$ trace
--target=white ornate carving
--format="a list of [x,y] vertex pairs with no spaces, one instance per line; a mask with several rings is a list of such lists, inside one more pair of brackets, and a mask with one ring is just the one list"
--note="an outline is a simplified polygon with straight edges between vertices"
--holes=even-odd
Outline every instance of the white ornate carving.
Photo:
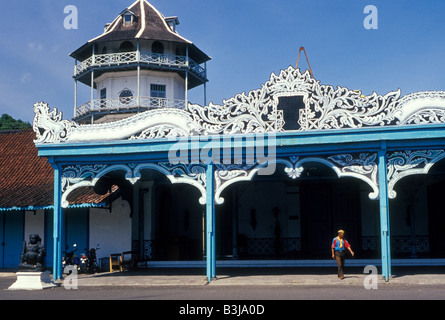
[[397,194],[394,187],[397,182],[404,177],[417,174],[427,174],[433,165],[445,157],[445,150],[422,150],[412,151],[409,150],[405,151],[399,151],[391,153],[387,156],[387,163],[388,171],[387,175],[388,181],[388,197],[393,200]]
[[172,125],[168,124],[160,124],[147,129],[140,133],[141,134],[130,136],[129,140],[151,139],[162,138],[183,137],[188,135],[188,133],[182,129]]
[[335,91],[332,86],[316,85],[314,90],[306,100],[306,108],[300,111],[300,117],[299,122],[301,126],[301,130],[314,130],[352,128],[360,128],[366,126],[381,126],[394,124],[394,121],[397,117],[399,111],[397,107],[397,100],[400,96],[400,91],[392,92],[384,96],[380,96],[375,93],[369,96],[362,96],[360,92],[350,90],[343,87],[338,87]]
[[[165,136],[159,132],[160,128],[175,128],[175,132],[190,135],[195,128],[191,117],[186,111],[178,109],[166,108],[168,109],[160,109],[150,110],[115,122],[78,126],[71,134],[68,141],[101,141],[118,140],[133,139],[145,136],[145,134],[152,135],[158,130],[157,136]],[[163,131],[164,135],[166,132],[171,133],[171,130]]]
[[377,126],[441,123],[445,123],[445,92],[419,92],[400,98],[400,90],[389,93],[383,96],[374,93],[366,97],[359,92],[342,87],[335,89],[331,86],[323,85],[311,77],[308,71],[301,75],[300,70],[290,67],[277,75],[272,74],[269,80],[259,89],[237,95],[230,99],[223,101],[223,105],[210,104],[206,106],[191,104],[186,105],[184,110],[170,108],[150,110],[119,121],[103,124],[80,125],[62,119],[55,109],[51,114],[45,104],[37,104],[34,129],[38,136],[37,143],[50,143],[64,141],[120,140],[139,138],[143,139],[160,138],[184,135],[202,135],[275,132],[284,131],[283,111],[278,109],[279,97],[302,96],[306,107],[300,110],[299,123],[301,131],[368,127]]
[[295,179],[299,178],[304,170],[304,167],[301,165],[304,163],[297,161],[300,159],[299,158],[295,156],[296,157],[290,157],[290,161],[288,161],[283,159],[276,161],[279,163],[283,163],[287,166],[284,169],[285,172],[290,178]]
[[94,165],[73,165],[64,167],[62,173],[62,207],[66,209],[69,205],[67,198],[72,191],[81,187],[94,187],[99,179],[109,172],[116,171],[125,171],[127,175],[124,177],[131,182],[135,182],[133,172],[133,170],[130,165],[119,164],[113,165],[96,164]]
[[[204,165],[200,164],[183,164],[181,163],[177,164],[173,164],[166,162],[162,163],[161,161],[156,167],[152,167],[155,169],[166,174],[167,178],[173,183],[183,183],[191,185],[197,188],[201,192],[201,196],[198,202],[203,205],[206,204],[206,169]],[[138,172],[143,169],[148,167],[145,163],[137,167]]]
[[[362,153],[357,155],[351,154],[334,155],[326,158],[318,157],[305,157],[301,158],[294,156],[287,158],[279,158],[272,160],[276,163],[285,165],[284,171],[291,179],[295,179],[299,178],[304,170],[304,164],[312,162],[321,163],[334,170],[338,177],[353,177],[361,180],[367,183],[373,190],[368,196],[372,199],[377,199],[379,195],[379,188],[377,178],[378,171],[378,166],[375,161],[377,157],[377,153]],[[215,204],[221,204],[225,201],[221,196],[222,192],[229,186],[237,182],[244,181],[251,181],[266,164],[238,165],[231,164],[229,165],[217,164],[215,172]]]
[[427,91],[425,92],[419,92],[410,94],[400,99],[399,106],[402,113],[398,125],[418,124],[439,123],[445,123],[444,113],[445,115],[445,92],[441,91]]
[[237,182],[244,181],[249,181],[255,176],[259,169],[260,165],[235,165],[233,164],[229,165],[219,164],[214,165],[216,168],[214,176],[215,176],[215,203],[219,205],[224,203],[224,198],[221,197],[221,192],[225,189],[230,185]]
[[141,170],[147,169],[151,169],[165,174],[172,183],[183,183],[191,185],[197,188],[202,193],[199,201],[202,205],[206,203],[206,171],[204,166],[197,164],[186,165],[182,164],[173,165],[169,163],[143,163],[139,164],[117,164],[109,165],[105,164],[83,165],[72,165],[64,167],[62,173],[62,207],[65,208],[69,205],[67,198],[70,193],[74,190],[81,187],[94,187],[101,178],[108,173],[115,171],[124,171],[127,180],[134,184],[141,178]]
[[65,120],[62,120],[63,113],[58,111],[56,107],[51,111],[49,111],[48,103],[40,102],[34,104],[34,110],[35,116],[33,122],[33,129],[36,134],[36,138],[38,138],[34,141],[38,143],[42,142],[53,143],[67,140],[74,129],[78,127],[76,123]]
[[376,162],[377,153],[362,153],[355,157],[351,154],[345,154],[333,156],[328,157],[328,159],[334,162],[337,166],[333,167],[339,177],[347,176],[354,177],[366,182],[374,190],[369,195],[370,199],[377,199],[379,195],[378,176],[378,166]]

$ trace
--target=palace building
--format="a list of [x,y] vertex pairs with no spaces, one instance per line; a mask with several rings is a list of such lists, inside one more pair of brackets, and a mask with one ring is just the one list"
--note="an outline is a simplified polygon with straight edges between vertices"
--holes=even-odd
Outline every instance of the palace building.
[[[351,263],[358,265],[379,265],[382,276],[389,280],[392,265],[439,265],[445,263],[445,246],[441,240],[445,232],[445,217],[440,197],[445,191],[445,118],[445,92],[420,92],[402,96],[400,91],[366,96],[355,90],[321,84],[308,73],[292,67],[273,75],[259,88],[224,101],[222,105],[206,102],[207,63],[211,58],[190,41],[179,35],[179,18],[165,17],[145,0],[138,0],[105,26],[104,33],[89,41],[71,54],[76,61],[74,74],[75,88],[74,116],[72,120],[63,119],[62,114],[42,101],[34,105],[34,121],[35,143],[40,157],[47,158],[53,169],[53,210],[45,239],[52,249],[50,265],[55,279],[62,278],[61,258],[68,242],[76,241],[88,247],[101,243],[105,254],[132,250],[139,260],[154,266],[204,266],[209,281],[216,276],[218,266],[261,266],[336,265],[330,256],[331,241],[338,229],[343,229],[356,254]],[[83,190],[104,196],[119,192],[112,202],[104,208],[87,208],[85,214],[67,216],[75,194]],[[199,86],[203,88],[203,106],[188,102],[188,90]],[[77,101],[77,85],[87,85],[91,91],[91,100],[81,105]],[[75,224],[81,232],[74,234],[69,224]]]

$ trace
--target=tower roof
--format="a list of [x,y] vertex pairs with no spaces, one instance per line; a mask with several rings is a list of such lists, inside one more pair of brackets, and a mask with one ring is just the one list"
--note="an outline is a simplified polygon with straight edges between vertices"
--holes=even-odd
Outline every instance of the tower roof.
[[[80,60],[91,53],[91,48],[95,43],[104,42],[130,40],[134,39],[155,40],[171,42],[182,43],[189,46],[190,54],[197,63],[202,63],[211,59],[210,57],[194,45],[193,43],[172,30],[167,23],[166,18],[153,6],[147,0],[137,0],[130,6],[119,14],[109,26],[105,30],[103,34],[89,41],[70,55],[72,57]],[[134,22],[129,26],[124,25],[123,20],[126,13],[134,15]]]

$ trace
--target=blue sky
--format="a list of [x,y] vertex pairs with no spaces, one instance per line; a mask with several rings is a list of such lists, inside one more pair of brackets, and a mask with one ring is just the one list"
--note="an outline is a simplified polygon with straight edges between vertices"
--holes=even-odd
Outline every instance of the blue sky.
[[[403,95],[416,91],[445,90],[445,1],[441,0],[277,0],[273,1],[253,0],[151,0],[152,4],[165,16],[178,16],[181,23],[178,27],[178,33],[191,41],[213,58],[207,65],[209,81],[207,88],[208,101],[221,104],[223,100],[242,92],[256,89],[269,79],[271,73],[277,73],[291,65],[295,66],[299,47],[305,46],[315,77],[323,84],[359,89],[366,94],[375,92],[382,94],[401,88]],[[64,119],[73,117],[74,87],[72,76],[74,61],[69,54],[89,40],[101,34],[105,23],[110,22],[124,9],[132,4],[133,0],[16,0],[2,3],[4,15],[0,22],[0,114],[6,113],[31,123],[33,118],[33,104],[38,101],[44,101],[64,112]],[[79,12],[79,30],[67,30],[62,26],[66,16],[63,11],[66,5],[75,5]],[[366,30],[362,23],[367,16],[363,11],[368,4],[378,8],[378,30]],[[203,88],[195,88],[190,93],[191,102],[203,104]],[[79,92],[79,105],[88,101],[88,88],[81,85]],[[307,65],[304,59],[299,61],[301,69],[306,69]]]

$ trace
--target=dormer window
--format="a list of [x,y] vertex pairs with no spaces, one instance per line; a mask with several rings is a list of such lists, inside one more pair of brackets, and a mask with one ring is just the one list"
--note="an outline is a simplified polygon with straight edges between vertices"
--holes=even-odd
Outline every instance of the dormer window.
[[127,9],[128,10],[123,11],[121,14],[123,22],[123,26],[132,26],[137,19],[135,14],[131,11]]
[[123,25],[126,26],[130,26],[132,25],[134,21],[134,16],[130,13],[128,12],[123,15]]
[[175,17],[169,17],[165,18],[165,20],[167,24],[173,32],[176,32],[176,26],[180,24],[179,21],[178,17],[174,16]]

